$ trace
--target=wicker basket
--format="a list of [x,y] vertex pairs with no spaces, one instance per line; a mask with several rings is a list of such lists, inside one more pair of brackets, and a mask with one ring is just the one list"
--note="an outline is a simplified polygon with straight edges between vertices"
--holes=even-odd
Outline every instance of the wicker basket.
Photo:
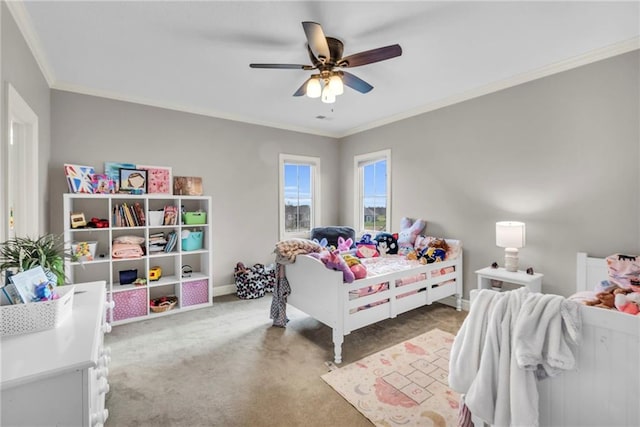
[[169,296],[165,297],[157,298],[150,300],[150,310],[155,313],[160,313],[171,310],[177,304],[178,300],[176,296]]

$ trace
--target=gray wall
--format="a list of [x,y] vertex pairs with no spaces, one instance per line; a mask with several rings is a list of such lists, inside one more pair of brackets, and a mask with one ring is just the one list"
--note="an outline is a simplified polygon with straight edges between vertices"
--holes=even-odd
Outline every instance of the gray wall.
[[[38,65],[7,7],[6,3],[2,1],[1,26],[1,47],[2,105],[2,111],[6,112],[7,105],[6,86],[9,82],[38,116],[39,138],[39,158],[38,165],[33,165],[34,173],[47,170],[50,150],[50,89]],[[39,201],[41,208],[39,229],[43,231],[47,230],[47,213],[49,190],[46,173],[40,173],[39,178]],[[6,159],[6,152],[8,133],[4,130],[8,128],[6,114],[2,114],[2,152],[0,157],[4,163]],[[3,199],[7,191],[3,179],[2,184]],[[3,171],[6,166],[2,164]]]
[[104,171],[104,161],[128,162],[172,167],[173,176],[202,176],[205,195],[213,196],[213,264],[214,286],[233,284],[232,274],[236,261],[269,263],[275,260],[272,252],[278,239],[278,153],[285,153],[321,157],[322,222],[335,225],[337,218],[339,146],[334,139],[298,133],[113,100],[52,90],[52,151],[48,169],[51,191],[51,229],[57,232],[62,232],[62,194],[68,191],[63,171],[64,162],[93,166],[98,171]]
[[[392,228],[397,231],[402,215],[427,219],[427,234],[462,239],[465,249],[465,295],[476,285],[475,271],[496,261],[504,265],[503,250],[495,246],[495,222],[501,220],[523,220],[527,227],[527,244],[520,252],[520,267],[530,267],[544,274],[543,291],[569,295],[575,288],[575,253],[583,250],[594,256],[604,256],[617,252],[640,253],[640,138],[639,134],[640,54],[636,51],[354,135],[342,139],[340,157],[343,188],[353,188],[353,156],[386,148],[392,150]],[[343,192],[340,201],[340,221],[346,224],[353,224],[353,202],[351,194]]]

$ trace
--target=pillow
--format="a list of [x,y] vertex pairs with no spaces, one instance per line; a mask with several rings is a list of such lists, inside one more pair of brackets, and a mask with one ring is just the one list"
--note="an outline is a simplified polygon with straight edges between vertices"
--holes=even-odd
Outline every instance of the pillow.
[[[355,231],[352,227],[344,226],[327,226],[323,227],[316,227],[311,230],[311,240],[316,239],[320,242],[323,238],[327,238],[328,246],[338,247],[338,237],[341,237],[345,240],[351,239],[352,242],[355,242],[356,235]],[[351,248],[355,247],[352,243]]]
[[415,222],[412,218],[402,217],[400,225],[400,231],[398,234],[398,254],[402,255],[406,255],[414,249],[414,243],[417,237],[426,226],[426,222],[421,219],[416,219]]

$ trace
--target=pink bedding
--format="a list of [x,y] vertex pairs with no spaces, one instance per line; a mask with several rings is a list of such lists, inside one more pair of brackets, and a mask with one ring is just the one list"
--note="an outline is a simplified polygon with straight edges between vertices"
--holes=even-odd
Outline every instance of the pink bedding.
[[112,250],[111,254],[113,258],[139,258],[143,256],[143,252],[141,247],[139,244],[123,243],[113,243]]

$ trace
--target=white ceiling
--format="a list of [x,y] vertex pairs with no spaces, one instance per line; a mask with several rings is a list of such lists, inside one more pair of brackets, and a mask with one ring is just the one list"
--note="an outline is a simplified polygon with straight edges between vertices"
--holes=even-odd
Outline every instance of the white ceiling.
[[[335,137],[343,136],[640,47],[640,2],[504,2],[414,1],[410,2],[208,1],[29,1],[8,2],[51,87],[247,122]],[[301,21],[320,22],[326,35],[342,39],[346,55],[396,43],[404,49],[401,57],[348,70],[375,87],[368,95],[346,88],[335,104],[324,104],[318,99],[291,96],[312,72],[300,70],[250,69],[249,62],[309,64]]]

